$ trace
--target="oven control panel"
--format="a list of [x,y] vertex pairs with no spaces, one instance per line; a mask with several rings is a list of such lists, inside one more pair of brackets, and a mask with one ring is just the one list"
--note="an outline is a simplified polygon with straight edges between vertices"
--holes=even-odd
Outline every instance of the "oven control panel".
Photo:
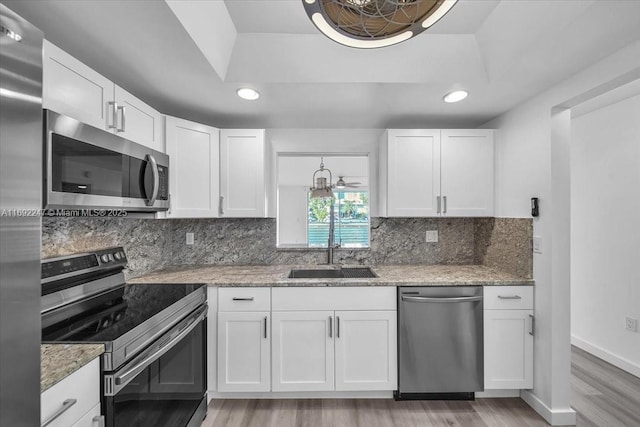
[[75,275],[74,273],[81,274],[87,271],[92,271],[99,268],[125,266],[127,261],[123,247],[115,247],[94,252],[47,259],[41,260],[41,278],[43,281],[64,275]]

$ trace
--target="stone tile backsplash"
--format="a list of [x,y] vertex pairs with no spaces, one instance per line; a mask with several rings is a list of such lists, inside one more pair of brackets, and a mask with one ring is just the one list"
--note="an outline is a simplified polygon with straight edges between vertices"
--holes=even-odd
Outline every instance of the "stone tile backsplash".
[[[321,250],[291,249],[276,249],[276,220],[272,218],[260,219],[249,218],[229,219],[175,219],[165,220],[122,218],[43,218],[42,257],[50,257],[114,246],[124,246],[130,260],[127,275],[129,279],[170,265],[221,264],[227,265],[266,264],[321,264],[326,262],[326,252]],[[528,278],[532,277],[532,221],[528,219],[486,218],[373,218],[371,222],[371,248],[357,250],[337,249],[334,257],[337,263],[358,264],[483,264]],[[426,230],[438,230],[439,243],[425,243]],[[193,245],[185,245],[185,234],[192,231],[195,237]]]

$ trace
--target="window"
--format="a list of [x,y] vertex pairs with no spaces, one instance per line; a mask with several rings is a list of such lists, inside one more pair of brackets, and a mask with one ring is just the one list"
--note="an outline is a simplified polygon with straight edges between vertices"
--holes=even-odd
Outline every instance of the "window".
[[[334,242],[344,248],[360,248],[369,247],[369,233],[370,225],[368,195],[368,191],[339,190],[334,188]],[[326,248],[328,244],[331,204],[331,199],[313,199],[308,196],[308,216],[307,239],[309,247]]]

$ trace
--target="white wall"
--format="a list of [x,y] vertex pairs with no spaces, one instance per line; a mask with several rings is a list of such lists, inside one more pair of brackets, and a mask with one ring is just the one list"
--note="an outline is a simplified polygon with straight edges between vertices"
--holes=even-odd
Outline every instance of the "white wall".
[[573,118],[572,124],[571,183],[571,329],[572,343],[640,377],[640,333],[625,331],[625,315],[640,319],[640,205],[640,95],[636,95]]
[[570,408],[571,389],[570,382],[570,341],[569,226],[569,137],[570,115],[562,111],[561,107],[570,107],[639,77],[640,42],[636,42],[574,76],[487,123],[483,127],[497,129],[496,136],[497,161],[496,182],[497,217],[530,217],[530,196],[540,197],[540,217],[534,220],[534,234],[542,239],[541,253],[534,254],[535,304],[536,325],[534,367],[534,390],[522,394],[523,398],[551,423],[557,425],[575,423],[575,413]]

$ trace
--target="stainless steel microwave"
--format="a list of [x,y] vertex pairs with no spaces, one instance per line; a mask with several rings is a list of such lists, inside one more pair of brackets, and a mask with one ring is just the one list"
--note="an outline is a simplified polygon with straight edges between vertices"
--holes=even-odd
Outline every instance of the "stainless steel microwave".
[[169,209],[169,156],[106,131],[90,126],[70,117],[59,114],[50,110],[44,110],[44,144],[45,148],[44,195],[44,209],[121,209],[133,212],[146,212],[163,211]]

